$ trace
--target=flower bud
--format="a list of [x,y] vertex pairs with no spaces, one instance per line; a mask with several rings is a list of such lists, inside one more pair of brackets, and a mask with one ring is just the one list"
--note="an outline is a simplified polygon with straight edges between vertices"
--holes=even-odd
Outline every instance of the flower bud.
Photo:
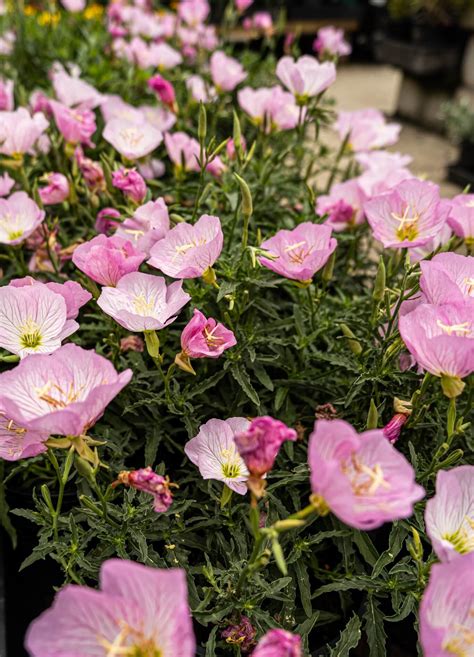
[[164,512],[172,505],[172,495],[170,490],[170,486],[177,486],[174,484],[170,484],[169,479],[154,472],[151,467],[147,467],[136,470],[120,472],[116,481],[112,485],[113,487],[122,484],[152,495],[154,499],[153,509],[159,513]]
[[383,434],[392,444],[396,442],[400,436],[401,430],[403,426],[407,421],[409,416],[403,413],[396,413],[392,418],[387,425],[383,426]]

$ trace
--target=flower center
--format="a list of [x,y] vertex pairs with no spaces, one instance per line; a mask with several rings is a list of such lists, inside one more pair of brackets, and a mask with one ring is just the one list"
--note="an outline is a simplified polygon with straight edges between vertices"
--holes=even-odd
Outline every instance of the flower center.
[[8,239],[11,241],[13,241],[19,238],[23,235],[23,231],[21,230],[18,230],[14,231],[10,231],[8,234]]
[[178,256],[184,256],[191,249],[196,247],[205,245],[207,243],[206,238],[201,238],[198,240],[192,240],[191,242],[175,246],[175,250],[176,252],[173,258],[173,262]]
[[354,453],[349,461],[343,462],[341,466],[342,471],[348,478],[352,487],[354,494],[358,496],[369,496],[375,494],[377,490],[381,487],[385,489],[390,489],[390,483],[385,480],[383,475],[383,471],[379,463],[372,467],[361,462]]
[[465,278],[463,282],[463,284],[465,284],[467,289],[466,290],[467,295],[472,296],[474,296],[474,278],[472,277],[470,278]]
[[[104,657],[163,657],[163,653],[156,645],[153,639],[144,637],[143,632],[136,630],[128,625],[125,621],[121,620],[118,624],[121,629],[115,638],[112,643],[103,638],[98,637],[98,644],[104,647],[105,651]],[[129,639],[133,642],[131,645]]]
[[213,335],[215,330],[216,332],[217,326],[209,332],[206,326],[203,332],[205,340],[209,348],[213,348],[217,347],[225,341],[221,337]]
[[[474,631],[466,626],[459,624],[454,624],[452,628],[454,636],[449,637],[442,647],[446,651],[457,657],[470,657],[472,654],[472,648],[474,645]],[[474,616],[474,608],[470,610],[470,616]]]
[[35,350],[41,346],[43,338],[41,334],[39,325],[32,319],[27,319],[23,325],[20,330],[20,343],[22,348]]
[[[69,385],[69,389],[66,391],[57,384],[50,381],[48,381],[43,387],[35,388],[35,392],[40,400],[44,401],[55,409],[64,408],[77,401],[84,388],[84,384],[76,391],[73,381]],[[101,382],[106,384],[106,381]]]
[[222,473],[225,478],[233,479],[241,476],[240,457],[235,448],[236,447],[229,447],[231,448],[221,450],[221,455],[225,460],[221,465],[222,469]]
[[[396,235],[399,241],[411,241],[415,240],[418,234],[418,223],[420,216],[416,209],[407,205],[402,216],[398,215],[394,212],[390,213],[392,217],[399,222],[399,226],[396,232]],[[411,210],[411,216],[409,215]]]
[[453,534],[446,534],[442,535],[443,539],[451,543],[455,550],[461,554],[465,554],[474,551],[474,517],[470,518],[466,516],[464,520],[464,524]]
[[134,311],[141,316],[145,316],[149,315],[153,312],[155,304],[155,300],[152,296],[148,301],[143,292],[133,298]]
[[305,240],[286,246],[283,252],[287,253],[290,261],[295,264],[303,264],[304,260],[311,254],[312,248],[310,247],[305,252],[304,246],[308,243]]
[[129,128],[121,131],[120,134],[127,143],[132,146],[136,146],[143,140],[144,134],[133,128]]
[[463,323],[451,325],[447,325],[443,323],[438,319],[436,323],[442,331],[450,335],[454,334],[460,337],[465,336],[469,336],[471,332],[470,323],[467,321]]

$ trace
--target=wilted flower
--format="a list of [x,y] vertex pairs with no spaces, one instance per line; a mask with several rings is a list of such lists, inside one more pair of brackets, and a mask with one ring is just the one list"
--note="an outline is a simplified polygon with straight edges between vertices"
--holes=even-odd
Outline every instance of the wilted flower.
[[71,108],[61,103],[51,100],[49,104],[53,114],[56,125],[67,143],[75,144],[80,144],[91,147],[95,146],[90,138],[96,130],[95,115],[92,110],[85,108]]
[[0,243],[11,245],[16,245],[22,242],[33,233],[44,220],[45,214],[37,205],[24,191],[16,192],[6,199],[0,197]]
[[62,173],[51,173],[44,175],[48,186],[37,189],[42,202],[45,205],[61,203],[68,199],[70,191],[68,179]]
[[368,221],[373,231],[374,237],[383,243],[384,247],[389,248],[417,247],[425,244],[439,233],[445,224],[449,210],[441,200],[439,194],[439,187],[432,183],[414,179],[402,181],[396,188],[389,192],[376,196],[364,203],[364,210]]
[[469,246],[474,245],[474,194],[462,194],[453,198],[450,202],[450,207],[448,219],[449,224],[456,235],[463,238]]
[[300,636],[281,629],[274,629],[268,631],[259,641],[255,649],[252,653],[251,657],[302,657],[301,637]]
[[364,218],[363,205],[366,199],[365,195],[358,183],[357,179],[351,179],[344,182],[334,184],[331,189],[328,195],[322,195],[317,198],[316,211],[321,216],[325,214],[329,215],[327,221],[335,231],[339,231],[359,225],[364,222]]
[[47,450],[45,442],[49,437],[49,433],[27,429],[16,424],[13,420],[9,420],[1,410],[0,413],[0,458],[10,461],[14,461],[25,458],[33,457]]
[[163,139],[162,133],[148,122],[143,122],[140,124],[120,119],[113,118],[106,125],[103,134],[103,138],[107,141],[122,155],[129,160],[136,160],[146,156],[156,149]]
[[424,490],[416,484],[414,470],[406,458],[395,449],[385,437],[382,430],[372,430],[358,434],[352,426],[343,420],[317,420],[310,438],[308,452],[312,488],[316,503],[322,511],[330,510],[345,523],[359,529],[368,530],[381,526],[384,522],[410,517],[413,511],[413,505],[424,496]]
[[199,143],[193,138],[183,132],[176,132],[174,133],[166,133],[164,139],[167,152],[170,159],[173,163],[178,171],[182,170],[187,171],[200,171],[199,160],[200,150]]
[[326,90],[336,80],[336,70],[335,65],[331,62],[320,63],[313,57],[308,55],[304,55],[295,61],[291,56],[286,56],[279,60],[276,70],[276,75],[286,87],[296,98],[299,104],[306,104],[310,98],[314,97]]
[[332,229],[327,225],[319,225],[308,222],[304,222],[292,230],[281,230],[273,237],[261,243],[261,249],[267,251],[268,255],[259,257],[260,264],[285,277],[305,283],[310,282],[315,273],[324,266],[337,246],[336,238],[331,237]]
[[357,152],[383,148],[393,144],[398,140],[401,126],[395,123],[386,123],[385,119],[382,113],[375,109],[363,109],[350,112],[345,111],[339,112],[337,120],[334,124],[334,128],[338,133],[342,140],[348,138],[348,145],[353,151]]
[[313,50],[323,57],[331,57],[346,56],[352,53],[351,45],[344,39],[344,31],[331,26],[326,26],[318,30],[316,38],[313,43]]
[[450,471],[440,470],[437,475],[436,482],[436,494],[427,502],[425,514],[425,522],[427,533],[432,543],[434,551],[441,561],[449,561],[469,552],[474,552],[474,466],[470,465],[456,467]]
[[167,286],[163,277],[137,272],[133,272],[120,278],[116,287],[104,287],[97,302],[100,308],[122,326],[128,330],[137,332],[161,329],[173,322],[184,305],[192,298],[182,290],[182,281],[177,281]]
[[117,480],[112,486],[122,484],[149,494],[153,496],[154,500],[153,508],[158,513],[166,512],[172,503],[173,497],[170,488],[171,485],[168,478],[154,472],[151,467],[147,467],[131,471],[121,471],[118,476]]
[[108,207],[101,209],[97,215],[94,227],[97,232],[107,235],[117,228],[121,225],[120,221],[115,220],[120,219],[121,215],[119,211],[113,208]]
[[148,264],[161,270],[165,274],[174,278],[196,278],[207,274],[219,256],[223,246],[223,235],[219,218],[214,216],[202,215],[194,225],[184,222],[178,224],[166,234],[164,238],[155,244],[151,250],[151,257]]
[[0,79],[0,111],[12,111],[14,108],[14,98],[13,94],[14,84],[13,80],[6,79]]
[[120,339],[120,350],[123,352],[129,351],[142,352],[144,351],[144,347],[145,345],[143,339],[138,336],[134,335],[129,335]]
[[121,190],[130,200],[139,205],[144,199],[147,193],[147,187],[145,182],[141,175],[134,169],[127,169],[123,167],[112,173],[112,182],[113,186]]
[[411,312],[399,318],[399,328],[401,337],[418,364],[427,371],[440,378],[443,391],[450,398],[458,396],[466,385],[461,380],[474,371],[474,333],[473,326],[474,322],[473,303],[449,303],[439,306],[424,303],[418,306]]
[[146,256],[145,254],[135,249],[131,242],[120,237],[115,236],[109,237],[101,234],[78,246],[73,253],[72,259],[75,266],[96,282],[102,285],[113,286],[126,274],[137,271]]
[[132,217],[127,219],[118,226],[115,234],[131,241],[138,250],[149,255],[150,251],[154,244],[163,238],[169,230],[170,224],[168,210],[164,199],[161,197],[154,201],[150,201],[136,209]]
[[226,629],[221,632],[221,637],[229,644],[239,646],[241,651],[245,653],[248,652],[255,642],[256,631],[248,617],[244,615],[241,615],[240,620],[237,624],[229,625]]
[[188,323],[183,330],[181,336],[181,342],[182,352],[176,356],[176,364],[187,371],[193,372],[192,368],[189,362],[189,358],[218,358],[225,350],[230,348],[237,343],[234,333],[223,325],[212,318],[207,318],[196,308],[192,318]]
[[470,553],[446,563],[435,564],[431,567],[429,583],[424,592],[420,607],[420,641],[424,654],[428,657],[448,657],[452,656],[467,657],[472,653],[472,649],[474,633],[474,615],[472,609],[472,602],[474,598],[474,553]]
[[424,295],[424,299],[430,304],[439,305],[444,303],[463,302],[474,297],[474,257],[466,256],[455,253],[439,253],[430,260],[420,262],[420,266],[422,274],[420,278],[420,287]]
[[12,156],[18,156],[30,152],[33,148],[40,137],[48,127],[49,123],[43,114],[39,112],[32,117],[24,107],[20,107],[15,112],[0,112],[0,154]]
[[148,85],[157,95],[161,101],[161,102],[169,107],[174,111],[176,108],[175,104],[176,100],[175,90],[172,84],[161,75],[157,74],[152,77],[148,80]]
[[159,655],[163,657],[194,657],[196,649],[187,597],[186,576],[185,571],[180,569],[159,569],[124,560],[110,559],[101,566],[99,591],[84,586],[68,585],[57,594],[53,606],[30,625],[26,639],[26,647],[32,657],[48,657],[61,653],[78,657],[89,657],[94,654],[110,655],[114,654]]
[[4,174],[0,176],[0,197],[7,196],[15,185],[15,180],[10,177],[8,173],[4,173]]
[[226,55],[223,51],[215,51],[212,55],[210,61],[210,69],[212,80],[217,89],[221,91],[231,91],[247,77],[247,73],[241,64],[235,59]]
[[244,495],[247,490],[246,482],[249,476],[247,468],[236,447],[234,436],[237,432],[246,430],[250,423],[245,418],[235,417],[226,420],[212,419],[200,426],[199,434],[186,443],[184,450],[189,459],[198,467],[203,478],[221,481],[238,494]]
[[78,283],[74,281],[67,281],[64,283],[59,283],[53,282],[43,283],[34,279],[32,276],[26,277],[12,280],[9,285],[11,287],[25,287],[27,286],[44,287],[59,295],[64,299],[66,306],[66,318],[69,320],[77,318],[80,308],[88,302],[93,296]]
[[108,360],[92,351],[83,349],[73,344],[67,344],[48,355],[37,355],[24,359],[14,369],[0,374],[0,406],[6,417],[21,427],[66,436],[82,436],[101,417],[107,405],[128,383],[133,375],[130,369],[118,374]]

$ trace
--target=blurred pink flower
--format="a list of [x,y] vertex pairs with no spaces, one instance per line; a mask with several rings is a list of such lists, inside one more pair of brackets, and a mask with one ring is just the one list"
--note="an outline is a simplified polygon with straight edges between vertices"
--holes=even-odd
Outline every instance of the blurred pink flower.
[[426,503],[425,518],[426,530],[438,558],[442,561],[449,561],[458,558],[460,554],[474,552],[474,465],[463,465],[448,471],[440,470],[437,475],[435,495]]
[[164,199],[160,197],[154,201],[150,201],[136,209],[132,217],[124,220],[118,227],[115,234],[120,237],[130,240],[139,251],[149,256],[151,249],[155,243],[164,238],[170,228],[170,224],[168,210]]
[[12,156],[16,156],[31,152],[36,143],[40,137],[48,127],[49,123],[46,118],[41,112],[35,113],[33,118],[25,107],[20,107],[16,111],[0,113],[0,154]]
[[76,267],[90,278],[101,285],[115,286],[124,275],[137,271],[146,256],[145,254],[135,249],[131,242],[116,236],[108,237],[102,234],[78,246],[73,253],[72,260]]
[[415,247],[422,246],[438,234],[446,223],[448,209],[441,201],[439,194],[439,187],[431,182],[426,182],[416,179],[402,181],[394,190],[376,196],[365,202],[364,211],[371,227],[375,238],[383,243],[384,247],[389,248]]
[[210,9],[209,3],[205,0],[180,0],[178,7],[178,14],[179,18],[191,26],[196,26],[204,23],[209,13]]
[[95,115],[93,111],[89,109],[77,108],[72,109],[52,99],[49,104],[51,108],[57,128],[60,131],[66,142],[73,144],[82,144],[89,147],[94,147],[91,137],[96,130]]
[[66,10],[71,12],[76,13],[80,12],[84,10],[86,6],[86,0],[61,0],[61,3]]
[[173,499],[168,478],[154,472],[151,467],[147,467],[131,471],[123,471],[119,473],[117,480],[112,486],[122,484],[149,494],[153,496],[154,500],[153,509],[158,513],[162,513],[168,510],[172,503]]
[[301,637],[282,629],[272,629],[267,632],[259,641],[254,651],[252,652],[251,657],[302,657],[302,652]]
[[351,45],[344,39],[344,31],[331,26],[329,26],[318,29],[317,36],[313,43],[313,50],[321,56],[337,57],[350,55],[352,51]]
[[335,238],[331,237],[332,230],[329,225],[320,225],[309,222],[304,222],[292,230],[281,230],[275,235],[261,244],[261,248],[269,254],[258,258],[261,265],[287,278],[306,283],[324,266],[336,248],[337,242]]
[[420,606],[420,643],[426,657],[451,657],[455,655],[468,657],[472,652],[474,629],[474,615],[472,611],[472,602],[474,598],[474,553],[470,553],[446,563],[434,564],[431,568],[429,581],[422,598]]
[[439,305],[444,303],[463,302],[474,297],[474,257],[466,256],[449,252],[436,254],[431,260],[421,261],[420,266],[421,270],[420,287],[424,295],[424,299],[430,304]]
[[15,184],[15,180],[10,177],[8,173],[4,173],[4,174],[0,176],[0,197],[7,196],[11,191]]
[[223,51],[215,51],[212,55],[210,61],[210,66],[211,78],[218,91],[231,91],[247,77],[247,73],[241,64],[235,59],[226,55]]
[[247,419],[240,417],[233,417],[226,420],[212,419],[200,426],[198,434],[186,443],[184,450],[187,457],[198,467],[203,479],[214,479],[222,482],[232,490],[239,494],[244,495],[248,489],[246,483],[249,473],[242,458],[238,452],[234,440],[234,436],[237,432],[246,430],[250,424]]
[[43,443],[50,437],[48,432],[35,431],[19,426],[14,422],[6,417],[4,413],[0,409],[0,458],[10,461],[14,461],[25,458],[33,457],[46,451],[48,447]]
[[163,277],[137,272],[133,272],[122,277],[115,287],[104,287],[97,302],[100,308],[128,331],[140,332],[163,329],[174,321],[182,308],[192,298],[182,290],[182,281],[176,281],[168,286]]
[[82,436],[102,415],[107,405],[128,383],[133,375],[130,369],[118,374],[108,360],[92,351],[83,349],[73,344],[66,344],[50,354],[35,355],[24,359],[13,369],[0,374],[0,407],[8,418],[22,427],[64,436]]
[[14,107],[14,97],[13,92],[14,88],[14,84],[13,80],[0,78],[0,111],[13,111]]
[[474,194],[462,194],[453,198],[450,203],[450,207],[448,219],[449,224],[456,235],[463,238],[470,246],[474,244]]
[[[121,215],[119,211],[113,208],[106,207],[99,211],[97,215],[94,227],[97,232],[107,235],[111,234],[116,228],[117,230],[121,227],[121,222],[115,220],[120,219]],[[118,236],[127,237],[122,235]]]
[[334,124],[334,128],[339,134],[342,141],[349,135],[348,141],[348,145],[352,150],[356,152],[382,148],[394,144],[398,139],[401,126],[395,123],[386,123],[384,116],[379,110],[369,108],[350,112],[344,111],[339,112],[337,120]]
[[61,203],[67,200],[70,192],[68,179],[62,173],[50,173],[45,175],[47,186],[45,187],[40,187],[38,190],[39,195],[44,206],[45,205],[56,204]]
[[357,179],[351,179],[344,182],[333,184],[328,195],[322,195],[317,198],[316,211],[321,217],[325,214],[329,215],[326,223],[330,224],[335,231],[340,231],[348,228],[352,228],[363,223],[365,219],[363,209],[363,205],[366,199],[365,195],[358,183]]
[[296,98],[299,103],[306,104],[308,99],[318,95],[327,89],[336,80],[336,70],[335,65],[331,62],[320,63],[313,57],[308,55],[304,55],[296,60],[289,56],[286,56],[280,59],[276,68],[276,75],[287,88]]
[[213,100],[216,96],[216,92],[214,88],[207,84],[205,80],[200,75],[191,75],[185,80],[186,87],[189,93],[192,97],[194,101],[199,102],[207,103]]
[[93,109],[103,102],[103,96],[90,84],[76,76],[69,75],[63,68],[52,71],[51,79],[53,88],[56,96],[60,103],[69,107],[76,107],[78,106],[82,109]]
[[94,655],[132,654],[139,655],[158,655],[162,657],[194,657],[196,648],[187,596],[186,575],[183,569],[159,569],[120,559],[110,559],[102,564],[100,575],[100,591],[83,586],[68,585],[57,594],[53,605],[30,625],[26,639],[26,647],[32,657],[50,657],[61,654],[77,657],[90,657]]
[[96,192],[105,191],[106,187],[105,175],[102,166],[97,162],[85,156],[81,146],[77,146],[74,152],[74,157],[83,176],[87,186],[91,191]]
[[29,286],[44,287],[48,289],[56,294],[61,296],[64,300],[66,305],[66,319],[73,320],[77,318],[80,308],[87,303],[93,296],[78,283],[74,281],[67,281],[63,283],[50,282],[46,283],[37,280],[30,276],[27,276],[23,278],[10,280],[9,287],[21,288]]
[[360,164],[365,171],[389,173],[391,171],[395,169],[401,169],[412,163],[412,157],[406,154],[402,154],[398,152],[391,152],[383,150],[374,150],[370,151],[357,152],[355,158],[358,164]]
[[0,198],[0,244],[16,245],[22,242],[33,233],[44,220],[45,214],[29,196],[24,191],[16,192],[7,198]]
[[141,124],[144,120],[143,112],[138,108],[126,103],[119,95],[104,95],[100,108],[103,117],[106,124],[113,119],[120,119],[127,122]]
[[157,74],[148,79],[148,87],[156,93],[161,102],[173,110],[175,109],[176,97],[174,88],[172,84],[162,76]]
[[[237,156],[237,153],[234,141],[232,138],[227,143],[226,147],[226,151],[227,157],[231,160],[235,160]],[[247,144],[245,139],[241,134],[240,141],[243,153],[245,153]]]
[[259,11],[250,16],[246,17],[243,22],[244,29],[248,30],[252,28],[263,33],[268,36],[272,36],[274,29],[272,15],[266,11]]
[[214,216],[202,215],[194,225],[184,222],[178,224],[166,234],[164,238],[153,246],[150,253],[151,257],[148,264],[159,269],[165,274],[174,278],[197,278],[206,273],[213,265],[220,255],[223,245],[223,235],[219,218]]
[[422,487],[416,484],[414,470],[406,458],[395,449],[385,437],[382,430],[365,431],[359,435],[352,426],[343,420],[317,420],[310,438],[308,454],[313,494],[320,498],[321,507],[326,507],[345,523],[358,529],[369,530],[381,526],[384,522],[407,518],[413,514],[413,504],[423,498],[425,493]]
[[405,180],[416,178],[409,170],[403,167],[387,169],[381,167],[378,169],[374,168],[370,168],[363,172],[357,179],[358,184],[368,199],[386,192],[392,190]]
[[253,4],[254,0],[235,0],[235,4],[237,11],[241,13],[245,11],[247,9]]
[[178,171],[182,170],[187,171],[200,171],[199,161],[200,150],[199,143],[193,138],[183,132],[176,132],[174,133],[166,133],[164,137],[165,144],[168,155]]
[[251,118],[254,124],[263,128],[266,132],[270,132],[274,130],[285,130],[295,128],[298,124],[300,117],[304,118],[306,109],[301,110],[296,104],[294,96],[288,92],[285,92],[279,85],[272,87],[263,87],[256,89],[245,87],[238,92],[238,101],[240,106]]
[[103,134],[103,138],[107,141],[122,155],[129,160],[135,160],[144,157],[154,151],[163,140],[163,136],[161,132],[149,123],[145,122],[141,124],[114,118],[109,121],[106,125]]
[[220,178],[227,169],[227,167],[219,156],[215,156],[209,163],[206,167],[206,171],[216,178]]
[[120,339],[120,350],[123,352],[129,351],[140,352],[140,353],[144,351],[145,344],[142,338],[136,335],[129,335]]
[[180,340],[181,340],[182,353],[189,358],[218,358],[226,350],[236,345],[237,343],[234,333],[223,325],[212,318],[207,318],[198,309],[194,309],[194,313],[192,318],[185,327],[182,332]]
[[141,105],[139,109],[145,120],[157,130],[164,133],[170,130],[176,122],[176,115],[167,108],[162,106]]
[[142,67],[146,68],[150,66],[155,67],[161,70],[165,70],[172,69],[178,66],[182,63],[182,57],[180,53],[165,42],[161,42],[156,44],[151,44],[144,61],[142,60]]
[[141,175],[134,168],[128,169],[122,167],[112,173],[112,183],[114,187],[122,191],[124,195],[136,204],[142,203],[147,193],[147,187],[145,182]]

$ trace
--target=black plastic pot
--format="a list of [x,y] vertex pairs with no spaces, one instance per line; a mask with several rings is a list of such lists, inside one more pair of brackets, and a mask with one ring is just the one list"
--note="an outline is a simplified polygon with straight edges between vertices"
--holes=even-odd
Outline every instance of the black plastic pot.
[[470,170],[474,173],[474,141],[463,141],[461,145],[459,157],[457,164],[461,167],[465,169]]
[[433,76],[441,74],[457,78],[459,75],[460,63],[462,48],[460,44],[440,43],[435,42],[431,44],[410,42],[391,38],[387,38],[378,42],[375,47],[375,57],[377,61],[395,66],[410,74],[422,77]]

